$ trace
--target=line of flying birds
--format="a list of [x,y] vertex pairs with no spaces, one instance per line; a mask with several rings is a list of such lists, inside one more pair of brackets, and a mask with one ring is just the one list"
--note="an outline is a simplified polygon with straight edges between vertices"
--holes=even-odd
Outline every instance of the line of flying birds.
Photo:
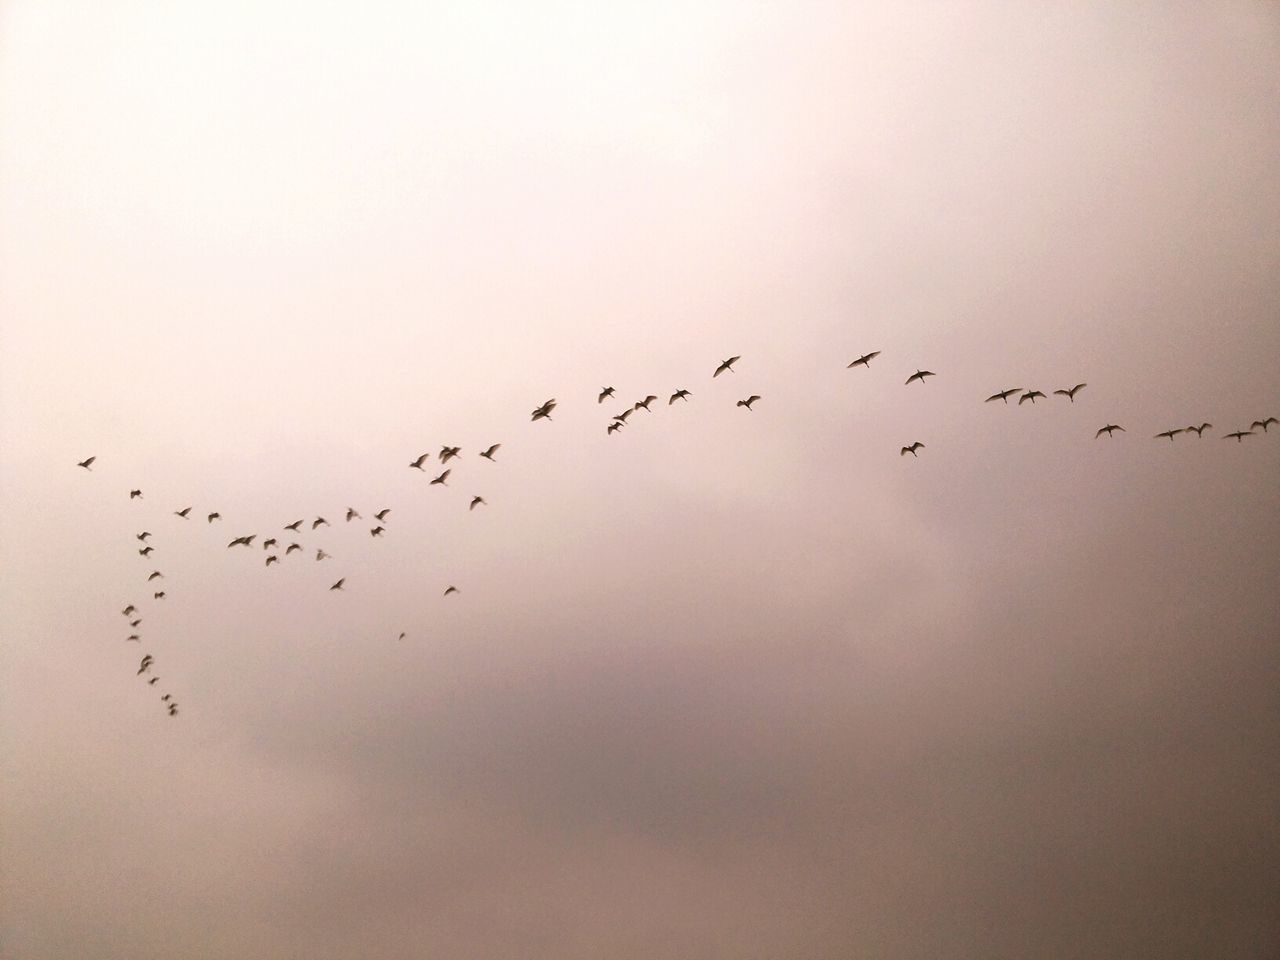
[[[1018,386],[1003,389],[987,397],[984,402],[1002,401],[1006,406],[1015,395],[1019,406],[1048,398],[1042,391]],[[606,434],[612,434],[623,428],[632,414],[640,410],[651,413],[651,404],[660,398],[650,394],[612,417],[606,428]],[[262,539],[262,549],[268,552],[264,562],[265,567],[280,563],[281,552],[285,557],[306,550],[301,543],[291,542],[281,551],[276,536]],[[1240,442],[1260,430],[1265,433],[1280,421],[1270,416],[1252,423],[1248,429],[1238,429],[1222,436]],[[1199,437],[1214,425],[1203,421],[1198,425],[1168,429],[1154,435],[1155,439],[1173,440],[1180,434],[1193,432]],[[391,508],[384,508],[371,515],[378,523],[369,530],[370,537],[380,538],[386,531]],[[558,401],[551,397],[531,411],[531,421],[550,420]],[[461,455],[462,447],[445,445],[441,449],[437,458],[442,467]],[[1088,383],[1081,382],[1073,386],[1052,391],[1053,396],[1064,396],[1071,404]],[[713,381],[725,372],[735,373],[734,366],[742,357],[733,356],[721,361],[712,374]],[[848,364],[847,368],[870,367],[872,361],[882,354],[877,350],[862,355]],[[151,531],[142,531],[135,538],[144,545],[136,552],[148,559],[155,548],[149,542]],[[239,546],[250,548],[258,537],[256,533],[236,537],[227,544],[228,549]],[[122,611],[135,631],[142,622],[135,605],[130,603]],[[932,371],[919,368],[904,381],[907,386],[937,375]],[[1127,431],[1119,424],[1109,423],[1096,430],[1095,438]],[[178,702],[167,692],[160,697],[170,717],[178,714]],[[668,407],[679,400],[687,403],[692,394],[690,390],[681,387],[669,396]],[[909,454],[916,458],[925,444],[918,440],[901,448],[900,457]],[[136,675],[149,674],[154,661],[152,654],[144,654]],[[502,443],[493,443],[478,454],[493,463]],[[762,396],[753,394],[736,401],[736,405],[749,411]],[[446,485],[453,468],[445,467],[428,485]],[[407,465],[425,473],[424,465],[432,454],[423,453]],[[597,405],[615,396],[615,388],[607,385],[597,395]],[[281,529],[297,534],[308,521],[300,519],[284,525]],[[309,522],[311,532],[330,523],[324,516],[317,516]],[[347,507],[345,518],[347,523],[364,518],[355,508]],[[187,521],[194,507],[188,506],[172,512],[176,516]],[[476,494],[470,499],[469,512],[488,501]],[[157,568],[145,577],[148,584],[165,577]],[[315,561],[322,561],[333,557],[322,548],[316,548]],[[329,587],[330,591],[342,591],[347,578],[343,576]],[[76,465],[90,471],[97,457],[91,456]],[[220,520],[222,515],[215,510],[206,515],[207,525]],[[141,489],[130,489],[129,500],[143,499]],[[167,593],[162,589],[153,592],[153,601],[163,600]],[[444,591],[444,597],[460,592],[456,586],[450,584]],[[125,642],[141,642],[141,635],[134,631]],[[149,676],[147,685],[155,685],[160,677]],[[403,640],[407,633],[401,632],[398,639]]]

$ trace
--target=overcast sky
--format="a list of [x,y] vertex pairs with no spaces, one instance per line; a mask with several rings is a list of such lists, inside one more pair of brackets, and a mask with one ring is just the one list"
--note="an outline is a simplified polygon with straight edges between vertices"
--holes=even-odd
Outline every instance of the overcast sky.
[[[1261,957],[1280,943],[1280,426],[1238,443],[1222,435],[1280,411],[1280,7],[1266,2],[1041,3],[339,3],[8,0],[0,5],[0,630],[0,954],[5,960],[342,958],[929,958]],[[1013,385],[1049,394],[1033,406],[982,402]],[[446,486],[429,486],[443,444],[463,447]],[[659,400],[610,437],[608,418],[652,392]],[[127,603],[140,607],[142,643],[128,643]],[[530,423],[531,409],[556,397],[552,420]],[[1155,433],[1208,421],[1203,437]],[[1052,390],[1088,382],[1072,404]]]

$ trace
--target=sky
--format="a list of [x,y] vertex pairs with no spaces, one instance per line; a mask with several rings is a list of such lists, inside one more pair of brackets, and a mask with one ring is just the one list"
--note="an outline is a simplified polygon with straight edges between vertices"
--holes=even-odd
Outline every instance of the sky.
[[[942,958],[1261,957],[1280,943],[1280,426],[1234,442],[1223,435],[1280,412],[1280,8],[1264,2],[1042,3],[341,3],[4,0],[0,5],[0,776],[0,958],[193,958]],[[982,401],[1013,385],[1049,394],[1032,405]],[[462,446],[447,484],[431,485],[442,445]],[[608,419],[651,393],[659,399],[610,436]],[[265,538],[304,546],[266,568]],[[127,603],[139,607],[141,643],[128,643]],[[1155,434],[1208,421],[1204,436]],[[1073,403],[1051,392],[1085,381]]]

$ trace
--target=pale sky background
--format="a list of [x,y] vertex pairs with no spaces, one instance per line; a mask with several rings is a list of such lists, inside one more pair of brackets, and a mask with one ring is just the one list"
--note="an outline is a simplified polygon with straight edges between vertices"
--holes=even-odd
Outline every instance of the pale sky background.
[[[6,959],[519,958],[1260,958],[1280,941],[1280,428],[1237,444],[1220,436],[1280,410],[1280,7],[1271,3],[338,3],[0,2],[0,591],[0,955]],[[321,514],[332,522],[276,567],[226,541]],[[1001,387],[1064,388],[1085,380],[1077,403],[983,404]],[[464,447],[447,487],[427,487],[441,444]],[[661,400],[612,437],[607,418],[650,392]],[[143,644],[126,643],[128,602],[141,607]],[[141,652],[155,656],[156,687],[134,675]],[[1204,439],[1152,435],[1207,420]],[[552,422],[529,423],[531,408],[557,397]],[[392,507],[384,539],[367,535],[379,508]],[[163,570],[163,602],[144,578]],[[405,465],[430,450],[427,476]],[[844,365],[881,349],[869,370]],[[938,376],[905,388],[917,366]]]

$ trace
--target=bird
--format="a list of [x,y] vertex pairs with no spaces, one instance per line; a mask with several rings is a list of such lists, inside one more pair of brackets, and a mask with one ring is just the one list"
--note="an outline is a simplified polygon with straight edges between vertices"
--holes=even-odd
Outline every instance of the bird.
[[391,508],[385,508],[374,514],[376,520],[380,522],[385,522],[387,515],[391,512]]
[[550,420],[550,414],[557,404],[553,397],[547,401],[542,405],[534,409],[531,418],[533,422],[544,418]]
[[612,396],[615,392],[615,388],[610,386],[611,387],[604,387],[599,394],[597,400],[598,404],[603,403],[604,399]]
[[636,402],[633,408],[634,410],[643,409],[647,412],[651,412],[649,405],[658,398],[653,395],[648,395],[644,400]]
[[1184,432],[1186,428],[1181,428],[1177,429],[1173,429],[1167,430],[1155,435],[1155,439],[1164,438],[1168,438],[1172,442],[1175,436],[1180,433]]
[[161,678],[154,676],[147,681],[148,685],[154,685]]
[[1021,387],[1013,387],[997,393],[987,398],[984,402],[991,402],[997,400],[1002,400],[1007,406],[1008,397],[1016,393],[1022,389]]
[[152,551],[153,553],[154,548],[150,546],[146,546],[145,548],[138,550],[139,555],[144,556],[148,556]]
[[283,529],[292,531],[297,532],[300,526],[305,520],[298,520],[284,526]]
[[89,456],[86,460],[78,462],[77,466],[81,467],[87,470],[91,470],[92,463],[96,460],[96,456]]
[[332,591],[337,590],[341,590],[345,581],[345,577],[341,578],[329,588]]
[[1112,436],[1114,431],[1118,430],[1122,432],[1126,432],[1122,426],[1115,424],[1110,424],[1098,429],[1098,430],[1095,434],[1095,439],[1105,433],[1110,437]]
[[736,406],[744,407],[751,411],[753,403],[762,398],[758,395],[753,395],[745,399],[737,401]]
[[486,504],[488,503],[481,496],[477,495],[470,502],[469,510],[473,510],[477,505]]
[[136,607],[130,603],[128,606],[121,611],[124,616],[128,617],[136,611]]
[[164,599],[166,595],[164,590],[153,593],[153,599],[160,600]]
[[916,441],[909,446],[902,447],[900,451],[900,456],[906,455],[908,452],[918,458],[917,450],[922,448],[926,445],[919,441]]
[[273,554],[266,558],[264,566],[270,566],[272,562],[278,563],[279,559],[277,555]]
[[257,535],[248,535],[233,539],[227,546],[230,548],[239,545],[251,546],[253,541]]
[[135,489],[130,491],[130,499],[141,498],[142,496],[142,490]]
[[456,446],[452,447],[444,446],[439,455],[441,463],[446,463],[451,459],[460,456],[460,447]]
[[141,638],[138,634],[132,634],[127,637],[125,642],[140,642]]
[[217,519],[221,519],[221,516],[219,512],[214,512],[207,515],[207,522],[210,523]]
[[331,558],[331,555],[327,554],[323,549],[317,549],[315,560],[320,561]]
[[1237,430],[1237,431],[1225,435],[1224,439],[1236,438],[1238,443],[1242,441],[1245,436],[1255,435],[1252,430],[1244,431]]
[[137,540],[145,542],[146,540],[152,534],[148,531],[144,531],[136,535]]
[[398,639],[398,640],[403,641],[406,637],[407,634],[404,632],[400,632]]
[[1044,398],[1045,396],[1042,391],[1035,390],[1024,393],[1019,399],[1019,405],[1020,405],[1029,398],[1034,406],[1036,397]]
[[139,626],[142,621],[141,618],[130,621],[130,627],[135,628]]
[[264,551],[268,549],[273,546],[277,545],[277,539],[273,537],[274,538],[269,538],[263,541],[262,546]]
[[678,399],[687,402],[687,398],[691,395],[689,390],[681,388],[672,394],[669,400],[669,405],[673,404]]
[[909,377],[905,383],[908,385],[913,381],[918,380],[923,383],[925,377],[937,375],[931,371],[926,371],[918,369],[914,374]]
[[189,506],[181,510],[175,511],[174,510],[174,514],[184,519],[187,519],[192,507]]
[[291,543],[286,549],[285,553],[287,557],[287,555],[295,550],[302,550],[301,545],[296,543]]
[[328,521],[322,517],[318,517],[311,523],[311,529],[315,530],[321,525],[329,525]]
[[493,462],[496,451],[501,447],[501,443],[495,443],[485,450],[480,452],[480,456]]
[[415,468],[421,470],[423,469],[423,463],[430,457],[430,453],[422,453],[416,460],[412,461],[409,465],[410,468]]
[[713,379],[725,371],[734,372],[732,368],[733,364],[739,360],[741,356],[734,356],[725,360],[718,366],[713,374]]
[[611,434],[620,429],[625,425],[623,422],[616,422],[616,421],[609,424],[606,430],[607,434]]
[[634,413],[634,408],[628,408],[620,414],[613,417],[614,420],[624,423]]
[[846,366],[848,370],[858,365],[862,365],[868,367],[871,360],[880,355],[881,351],[874,351],[861,356]]
[[166,702],[172,700],[172,694],[166,693],[160,698],[162,702]]
[[450,585],[444,592],[444,596],[448,596],[452,593],[456,593],[459,592],[457,587]]
[[1054,395],[1062,395],[1067,397],[1071,403],[1073,403],[1075,394],[1088,385],[1085,383],[1079,383],[1068,389],[1060,389],[1053,391]]
[[354,518],[362,518],[360,514],[353,508],[348,507],[346,513],[346,522],[350,522]]
[[1256,420],[1251,425],[1251,430],[1257,427],[1261,427],[1264,433],[1268,432],[1269,425],[1278,423],[1277,419],[1270,416],[1263,420]]
[[1202,436],[1203,432],[1206,428],[1211,428],[1213,424],[1205,422],[1198,426],[1192,425],[1185,428],[1187,432],[1195,432],[1199,438]]
[[148,577],[148,582],[155,579],[159,578],[163,578],[163,574],[159,571],[153,571]]
[[451,472],[451,469],[446,469],[438,476],[433,479],[430,483],[430,485],[434,485],[438,484],[443,485],[447,485],[447,478]]
[[140,665],[136,675],[139,675],[148,671],[154,659],[151,655],[145,655],[140,662]]
[[370,530],[370,535],[374,537],[378,537],[382,535],[385,528],[379,525],[380,526],[376,526]]
[[179,712],[176,704],[171,704],[168,709],[168,715],[172,717],[178,715]]

